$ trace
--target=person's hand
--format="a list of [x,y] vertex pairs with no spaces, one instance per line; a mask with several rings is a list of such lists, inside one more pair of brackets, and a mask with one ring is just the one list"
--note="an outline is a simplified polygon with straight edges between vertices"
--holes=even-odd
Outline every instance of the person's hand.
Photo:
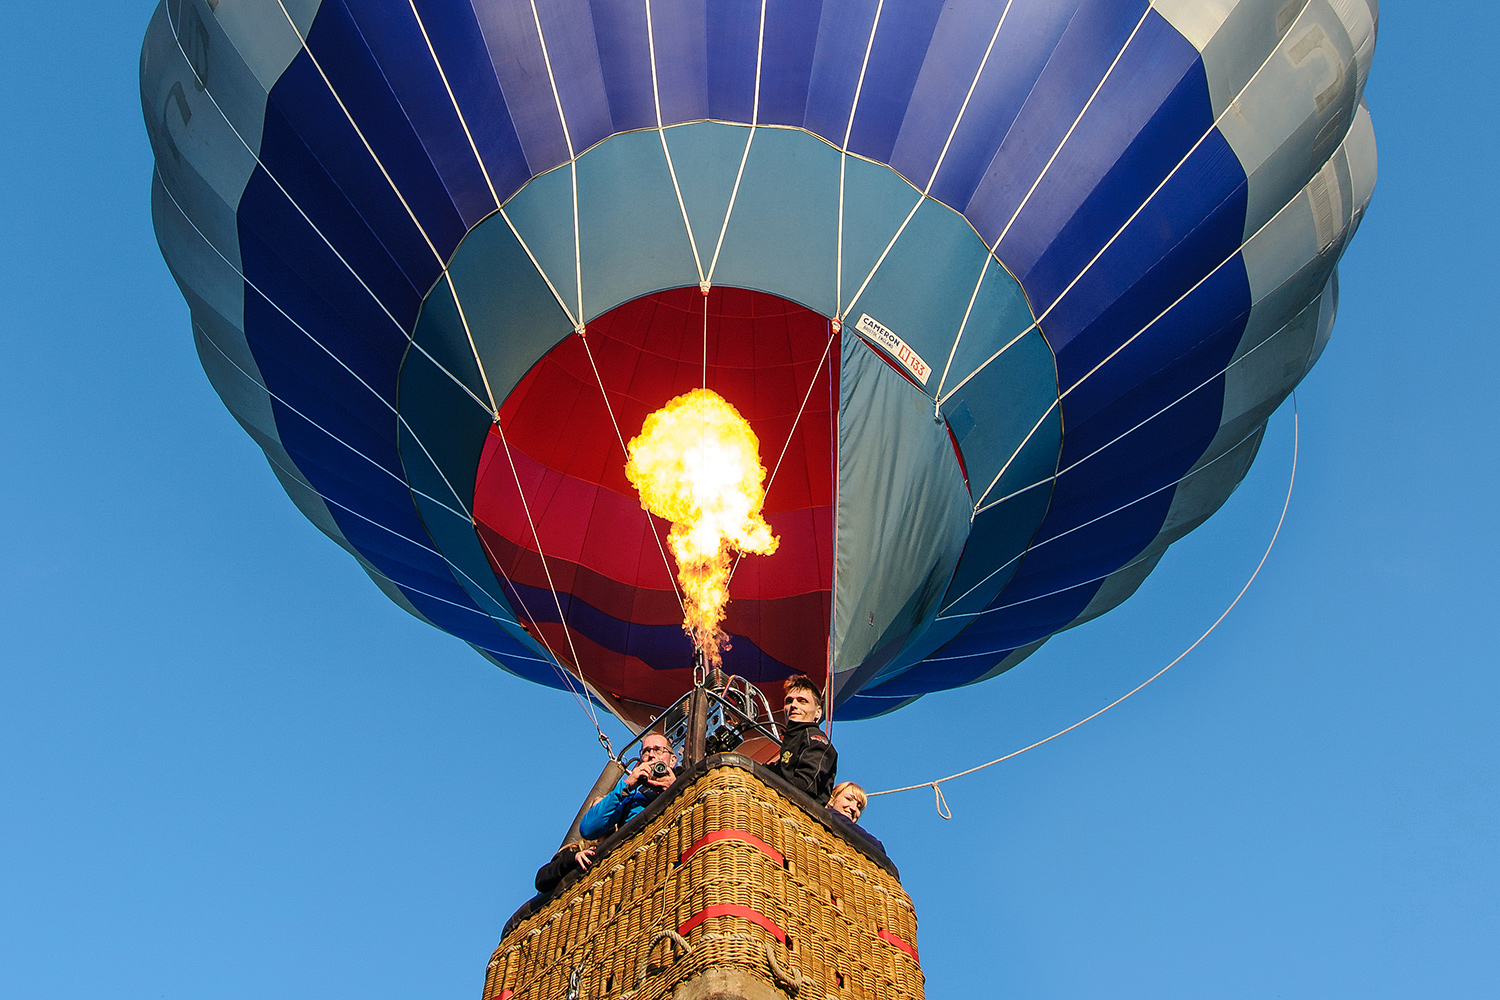
[[676,777],[675,772],[669,770],[667,774],[661,778],[648,779],[646,783],[663,790],[667,789],[675,781]]
[[596,847],[591,846],[580,850],[575,855],[575,860],[580,868],[586,872],[592,864]]
[[636,765],[629,774],[626,780],[626,788],[634,788],[647,781],[650,770],[650,764],[642,762]]

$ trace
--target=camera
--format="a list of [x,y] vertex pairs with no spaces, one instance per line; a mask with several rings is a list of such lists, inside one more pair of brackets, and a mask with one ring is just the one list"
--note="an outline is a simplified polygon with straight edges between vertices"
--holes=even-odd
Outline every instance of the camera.
[[647,776],[649,780],[657,781],[671,776],[673,772],[670,766],[662,761],[656,761],[650,765]]

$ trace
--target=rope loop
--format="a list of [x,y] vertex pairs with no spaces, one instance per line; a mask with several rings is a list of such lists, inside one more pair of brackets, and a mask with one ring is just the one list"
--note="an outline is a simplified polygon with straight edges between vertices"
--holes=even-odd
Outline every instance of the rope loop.
[[935,795],[935,807],[940,817],[946,820],[952,820],[952,813],[946,802],[945,798],[941,790],[939,781],[934,781],[930,783]]
[[1295,390],[1291,393],[1293,422],[1293,441],[1291,471],[1282,510],[1276,526],[1259,562],[1235,597],[1213,623],[1186,649],[1163,667],[1129,691],[1071,725],[1029,745],[979,765],[931,781],[867,793],[869,797],[899,793],[930,786],[934,789],[939,815],[946,819],[951,819],[939,787],[941,783],[968,775],[1011,759],[1067,734],[1117,706],[1154,682],[1191,653],[1227,618],[1252,585],[1267,562],[1276,544],[1288,513],[1295,485],[1300,449],[1300,417]]

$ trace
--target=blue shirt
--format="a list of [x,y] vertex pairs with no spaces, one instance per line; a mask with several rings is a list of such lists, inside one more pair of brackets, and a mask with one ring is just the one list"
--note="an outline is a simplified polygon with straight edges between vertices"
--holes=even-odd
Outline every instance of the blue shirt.
[[660,790],[643,782],[637,788],[626,789],[626,777],[621,778],[609,792],[585,813],[580,823],[579,832],[584,839],[597,839],[610,833],[643,811],[659,794]]

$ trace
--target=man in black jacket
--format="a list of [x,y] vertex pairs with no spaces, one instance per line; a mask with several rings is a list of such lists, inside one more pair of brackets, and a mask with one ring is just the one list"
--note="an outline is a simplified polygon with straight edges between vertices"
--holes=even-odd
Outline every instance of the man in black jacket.
[[787,681],[784,705],[786,718],[782,754],[769,768],[790,784],[807,794],[821,805],[827,804],[835,782],[837,751],[817,726],[823,718],[823,696],[814,683],[807,676],[797,675]]

